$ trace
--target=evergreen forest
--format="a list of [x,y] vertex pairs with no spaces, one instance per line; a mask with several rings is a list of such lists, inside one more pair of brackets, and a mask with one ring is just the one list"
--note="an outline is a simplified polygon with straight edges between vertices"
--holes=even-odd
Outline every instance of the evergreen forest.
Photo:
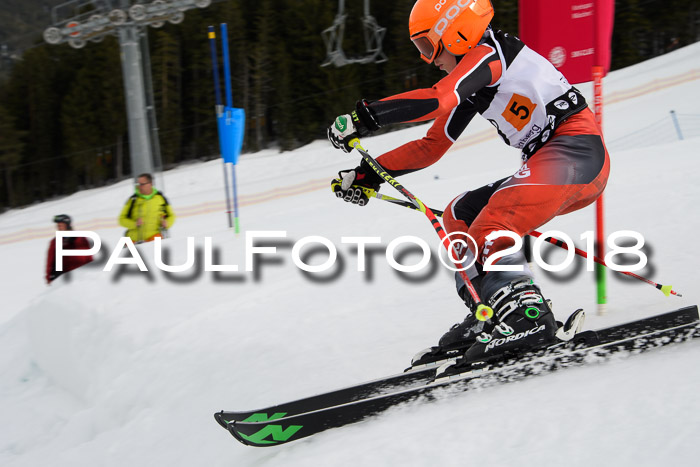
[[[441,77],[439,70],[423,62],[408,37],[407,19],[415,0],[371,0],[371,13],[379,25],[387,29],[382,50],[389,60],[376,64],[321,67],[327,52],[320,32],[332,25],[338,8],[338,0],[216,0],[209,8],[188,10],[182,24],[147,29],[153,90],[163,169],[192,160],[205,160],[218,157],[218,142],[214,109],[215,102],[207,26],[228,23],[234,106],[245,108],[247,116],[243,154],[270,148],[285,152],[325,137],[325,129],[336,115],[350,111],[358,98],[376,99],[419,87],[429,87]],[[119,45],[114,35],[80,49],[43,43],[42,30],[36,30],[36,39],[0,78],[0,210],[31,204],[91,187],[100,186],[132,176],[129,165],[127,124]],[[700,40],[700,0],[618,0],[612,46],[612,69],[622,68]],[[362,0],[345,1],[347,17],[343,47],[348,56],[365,54],[362,21]],[[493,0],[496,11],[493,27],[518,33],[518,0]]]

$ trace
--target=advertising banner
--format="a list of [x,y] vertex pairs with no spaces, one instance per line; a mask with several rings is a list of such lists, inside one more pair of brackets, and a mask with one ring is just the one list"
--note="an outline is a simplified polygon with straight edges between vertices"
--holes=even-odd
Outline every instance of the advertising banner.
[[614,11],[614,0],[519,0],[519,36],[525,43],[529,47],[545,57],[564,74],[567,79],[573,84],[592,81],[592,66],[602,66],[605,74],[609,70],[611,56],[610,47],[613,27]]

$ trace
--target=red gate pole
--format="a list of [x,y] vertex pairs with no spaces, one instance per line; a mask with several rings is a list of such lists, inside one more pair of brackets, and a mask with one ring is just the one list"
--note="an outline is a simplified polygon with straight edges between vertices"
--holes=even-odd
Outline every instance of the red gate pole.
[[[594,92],[594,110],[596,122],[599,128],[602,137],[603,134],[603,98],[602,83],[605,72],[603,65],[603,46],[602,35],[603,29],[602,25],[603,17],[601,10],[601,0],[596,0],[594,3],[593,33],[594,39],[594,64],[592,68],[592,73]],[[605,251],[606,247],[604,223],[604,198],[602,193],[596,202],[596,253],[599,258],[605,258]],[[596,274],[597,294],[598,314],[603,315],[607,313],[607,293],[605,268],[596,263]]]

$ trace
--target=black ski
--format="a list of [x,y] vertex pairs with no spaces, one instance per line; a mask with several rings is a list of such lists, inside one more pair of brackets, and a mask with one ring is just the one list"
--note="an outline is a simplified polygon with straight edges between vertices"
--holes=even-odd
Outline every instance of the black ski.
[[[325,430],[350,424],[379,413],[395,405],[422,397],[430,400],[436,391],[447,388],[451,391],[465,391],[470,389],[470,382],[478,379],[483,388],[483,382],[497,382],[521,379],[530,375],[584,363],[590,354],[605,357],[614,353],[626,350],[640,351],[662,346],[700,336],[700,318],[697,306],[691,306],[672,312],[596,331],[585,331],[580,333],[570,342],[562,343],[534,353],[479,368],[457,368],[460,372],[433,380],[434,369],[419,370],[405,375],[413,375],[416,379],[385,387],[384,393],[369,392],[367,397],[362,398],[359,391],[356,395],[358,399],[339,402],[347,392],[367,385],[380,384],[381,380],[316,396],[254,412],[221,412],[215,415],[220,424],[227,427],[231,434],[242,443],[253,446],[273,446],[309,436]],[[242,420],[227,420],[223,414],[235,414],[248,415]],[[284,409],[291,405],[303,411],[292,414]],[[305,411],[301,409],[305,407],[313,407]],[[322,406],[324,400],[328,405]]]
[[432,380],[437,366],[433,366],[410,369],[405,372],[344,388],[252,411],[222,411],[215,414],[215,418],[220,425],[226,429],[231,422],[247,422],[272,420],[317,410],[331,406],[339,405],[372,397],[384,393],[393,392],[400,388],[411,387],[424,384]]
[[[412,366],[400,373],[332,391],[276,405],[249,411],[221,411],[215,414],[216,421],[224,428],[228,429],[228,425],[234,421],[241,422],[269,421],[313,411],[332,406],[339,405],[424,384],[432,380],[438,367],[450,360],[459,358],[469,346],[459,348],[453,348],[446,352],[435,347],[428,351],[429,354],[418,360],[414,357]],[[565,328],[571,324],[567,321]]]

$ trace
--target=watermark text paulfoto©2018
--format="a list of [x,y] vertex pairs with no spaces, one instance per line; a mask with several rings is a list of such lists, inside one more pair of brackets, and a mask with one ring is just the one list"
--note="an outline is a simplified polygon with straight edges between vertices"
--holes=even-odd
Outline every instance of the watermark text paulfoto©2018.
[[[616,271],[627,272],[639,271],[647,265],[648,259],[643,250],[644,238],[639,232],[625,230],[614,232],[607,237],[608,251],[604,259],[608,267]],[[555,272],[564,270],[574,261],[575,246],[570,236],[563,232],[553,230],[542,233],[532,244],[532,258],[537,265],[546,271]],[[291,258],[295,266],[308,273],[319,273],[333,268],[338,257],[338,250],[333,242],[323,236],[306,236],[293,243]],[[386,262],[397,271],[407,273],[418,272],[427,267],[431,260],[431,249],[426,241],[416,236],[402,236],[389,241],[385,251]],[[102,241],[97,233],[90,231],[56,231],[56,270],[63,271],[63,258],[70,256],[92,256],[100,252]],[[454,232],[438,245],[440,263],[452,271],[469,269],[477,259],[470,253],[461,255],[456,252],[468,250],[470,243],[475,249],[476,243],[466,232]],[[246,231],[245,236],[245,272],[253,272],[257,256],[278,254],[276,247],[256,244],[259,239],[287,239],[287,231]],[[512,231],[495,231],[485,238],[487,246],[500,237],[508,237],[515,243],[510,247],[491,254],[483,264],[484,271],[523,271],[523,265],[502,265],[497,263],[500,258],[516,252],[523,247],[523,239]],[[135,265],[142,273],[149,270],[131,239],[123,236],[112,251],[102,271],[109,272],[117,265]],[[162,238],[154,239],[154,257],[155,267],[163,272],[174,273],[186,272],[196,266],[195,237],[187,237],[187,260],[181,265],[167,265],[163,260]],[[381,237],[341,237],[341,244],[355,245],[357,249],[357,271],[366,271],[366,246],[381,244]],[[214,264],[212,237],[204,237],[204,272],[239,272],[238,264]],[[550,264],[543,259],[541,249],[547,238],[557,239],[567,252],[566,258],[558,264]],[[594,272],[595,234],[588,230],[579,237],[585,242],[586,270]],[[420,249],[422,256],[417,263],[409,265],[401,264],[397,259],[396,251],[405,245]],[[322,264],[311,265],[304,262],[302,252],[306,248],[326,248],[328,255]],[[86,237],[92,240],[93,246],[86,250],[63,248],[63,239],[69,237]],[[616,256],[635,256],[639,260],[632,264],[621,264],[616,261]],[[124,249],[128,250],[129,256],[121,256]],[[637,243],[627,247],[630,239]]]

